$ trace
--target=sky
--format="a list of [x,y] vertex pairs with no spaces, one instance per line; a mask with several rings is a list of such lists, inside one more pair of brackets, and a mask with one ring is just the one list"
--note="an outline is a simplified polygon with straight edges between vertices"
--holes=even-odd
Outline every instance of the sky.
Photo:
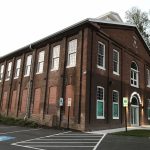
[[143,11],[150,12],[150,0],[0,0],[0,57],[5,55],[11,52],[43,38],[78,22],[83,20],[87,18],[95,18],[108,12],[113,11],[118,13],[124,21],[125,19],[125,12],[134,6],[138,7]]

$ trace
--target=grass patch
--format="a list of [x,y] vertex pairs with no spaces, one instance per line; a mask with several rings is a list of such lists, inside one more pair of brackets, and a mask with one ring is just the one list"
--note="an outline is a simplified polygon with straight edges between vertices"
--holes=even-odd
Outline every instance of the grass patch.
[[114,135],[125,136],[129,136],[142,137],[150,137],[150,130],[132,130],[125,132],[126,131],[121,132],[111,133]]
[[0,123],[6,125],[12,125],[19,126],[28,127],[35,128],[40,127],[38,126],[40,125],[35,122],[22,119],[9,117],[1,116],[0,114]]

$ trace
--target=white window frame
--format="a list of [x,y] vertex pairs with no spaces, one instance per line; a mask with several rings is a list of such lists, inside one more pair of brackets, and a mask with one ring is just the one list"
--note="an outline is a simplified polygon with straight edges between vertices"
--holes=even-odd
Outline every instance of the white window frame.
[[31,72],[32,59],[32,55],[28,55],[26,61],[25,71],[24,76],[25,77],[29,76]]
[[[54,71],[59,69],[59,59],[60,59],[60,45],[57,45],[57,46],[53,47],[53,50],[52,50],[52,64],[51,64],[51,71]],[[55,51],[59,51],[57,52],[58,54],[56,55],[56,52]],[[54,61],[58,59],[58,62]],[[57,55],[59,55],[57,56]]]
[[[99,41],[98,40],[97,51],[97,68],[104,70],[106,70],[105,65],[105,44]],[[100,66],[100,64],[98,64],[98,59],[99,55],[103,57],[103,66]],[[103,47],[104,55],[99,54],[99,51],[98,47],[99,49],[99,45],[100,43]]]
[[[136,62],[132,61],[131,65],[133,63],[135,63],[137,67],[137,70],[134,69],[130,67],[130,85],[137,88],[139,87],[139,75],[138,66]],[[133,80],[133,83],[136,82],[137,84],[138,85],[133,84],[132,85],[131,80]],[[133,78],[131,78],[131,71],[133,74]],[[134,78],[134,74],[136,74],[136,77],[137,79]]]
[[[119,119],[119,91],[115,90],[113,90],[112,93],[112,118],[115,119]],[[114,114],[114,104],[117,104],[118,106],[118,117],[115,117]],[[113,99],[113,93],[116,92],[118,96],[118,102],[114,102]]]
[[[12,62],[9,62],[7,67],[6,78],[5,80],[8,81],[10,79],[11,75],[12,66]],[[9,76],[8,77],[8,75],[9,75]]]
[[14,75],[14,79],[17,79],[19,77],[20,73],[21,63],[21,59],[18,59],[16,65],[15,74]]
[[[148,104],[147,111],[150,111],[150,99],[148,99]],[[147,114],[148,120],[150,120],[150,118],[149,114]]]
[[149,87],[150,89],[150,70],[149,69],[145,70],[147,71],[147,87]]
[[[45,51],[43,50],[44,51],[40,51],[38,55],[38,61],[37,66],[37,70],[36,74],[42,74],[43,73],[44,65]],[[42,55],[43,55],[43,59],[41,60]]]
[[[69,41],[68,46],[68,57],[67,64],[67,68],[74,67],[76,66],[76,60],[77,56],[75,55],[77,55],[77,51],[78,43],[77,39],[72,39],[74,40]],[[75,60],[73,64],[71,58],[72,54],[75,58],[73,59]],[[71,47],[72,49],[71,44],[75,44],[73,46],[74,49],[72,51]]]
[[[119,60],[120,56],[119,58],[119,52],[117,50],[113,49],[113,74],[118,75],[119,75]],[[114,52],[116,52],[118,56],[118,60],[116,60],[118,61],[114,60]],[[115,71],[114,70],[114,63],[117,63],[117,72]]]
[[0,82],[2,82],[4,74],[4,65],[1,65],[0,68]]
[[[97,89],[99,88],[103,90],[103,100],[101,100],[97,99],[97,92],[98,90],[96,92],[96,119],[105,119],[105,115],[104,114],[105,110],[104,109],[105,109],[104,96],[105,92],[103,87],[99,86],[97,86]],[[102,102],[103,103],[103,116],[99,116],[97,115],[98,107],[98,102]]]

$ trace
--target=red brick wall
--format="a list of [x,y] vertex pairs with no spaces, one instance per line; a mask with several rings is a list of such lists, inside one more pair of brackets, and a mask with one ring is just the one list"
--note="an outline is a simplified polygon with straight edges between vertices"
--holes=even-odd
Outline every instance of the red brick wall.
[[56,86],[54,87],[50,87],[49,90],[49,101],[48,105],[49,105],[48,109],[48,113],[54,113],[56,110],[56,106],[57,102],[56,104],[57,96],[57,87]]
[[11,112],[15,112],[15,108],[17,95],[17,91],[13,91],[12,97],[11,108]]
[[7,96],[7,92],[4,92],[3,98],[2,101],[2,111],[4,112],[6,110],[6,106]]
[[37,88],[39,89],[35,89],[34,102],[33,110],[33,114],[39,114],[40,110],[40,106],[41,94],[41,88]]
[[25,89],[24,91],[23,89],[22,99],[21,108],[21,112],[25,113],[26,111],[26,109],[27,105],[26,107],[27,101],[27,89]]
[[73,86],[71,85],[67,85],[66,88],[66,97],[65,110],[65,115],[68,115],[68,98],[71,98],[71,103],[70,112],[70,116],[71,116],[75,115],[73,114],[74,110],[74,93]]

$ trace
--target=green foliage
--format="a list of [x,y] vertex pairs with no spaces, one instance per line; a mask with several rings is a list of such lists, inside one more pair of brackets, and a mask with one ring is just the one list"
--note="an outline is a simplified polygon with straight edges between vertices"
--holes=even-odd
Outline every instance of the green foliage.
[[126,131],[122,132],[118,132],[112,134],[116,135],[125,136],[130,136],[143,137],[150,137],[150,130],[133,130],[129,131],[125,132]]
[[136,25],[138,29],[143,37],[145,41],[149,47],[150,49],[150,21],[148,15],[148,13],[147,12],[143,12],[139,9],[136,7],[132,7],[130,10],[126,11],[126,22],[130,24]]
[[1,124],[10,125],[22,126],[36,128],[40,126],[35,122],[21,119],[9,117],[0,116],[0,122]]

